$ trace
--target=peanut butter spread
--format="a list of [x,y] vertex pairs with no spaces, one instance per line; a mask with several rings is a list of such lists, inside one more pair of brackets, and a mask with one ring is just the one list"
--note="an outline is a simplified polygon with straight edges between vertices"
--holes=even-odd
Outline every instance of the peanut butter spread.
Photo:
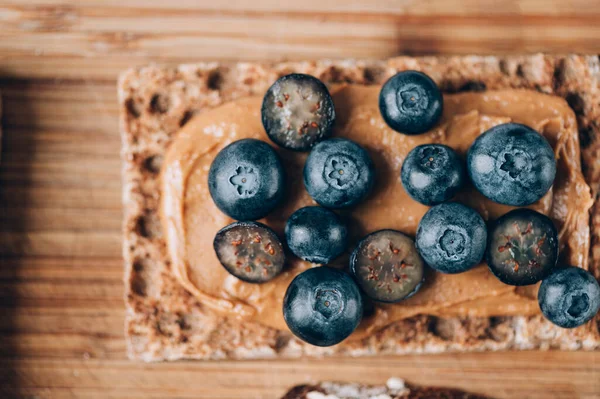
[[[332,89],[337,118],[333,134],[356,141],[367,149],[375,163],[377,180],[375,190],[366,201],[348,212],[351,243],[371,232],[381,229],[397,229],[414,237],[419,221],[428,208],[410,198],[399,180],[403,160],[413,147],[427,143],[441,143],[451,146],[463,155],[477,136],[493,126],[511,121],[526,124],[544,135],[554,149],[558,168],[557,177],[551,190],[531,208],[550,216],[559,230],[561,262],[586,267],[589,248],[589,209],[592,204],[590,190],[582,177],[575,115],[562,98],[525,90],[508,90],[477,93],[471,92],[444,96],[444,115],[436,127],[423,135],[409,136],[397,133],[386,125],[378,110],[379,87],[344,85]],[[283,273],[271,281],[260,285],[243,282],[228,273],[219,263],[213,249],[213,239],[217,231],[234,221],[218,210],[208,191],[207,177],[210,165],[219,151],[231,142],[245,138],[254,138],[269,142],[261,122],[261,97],[249,97],[236,100],[200,114],[182,128],[167,153],[162,173],[162,215],[173,272],[180,283],[205,306],[215,311],[278,329],[287,329],[282,314],[282,301],[288,285],[295,276],[312,265],[290,255]],[[536,298],[537,286],[518,288],[503,284],[494,277],[484,264],[464,274],[448,275],[428,271],[424,285],[416,295],[398,304],[375,304],[351,338],[360,338],[395,321],[420,314],[447,316],[481,316],[532,315],[539,312]],[[287,151],[272,145],[280,155],[287,173],[287,191],[285,203],[262,221],[282,236],[286,220],[298,208],[315,204],[304,188],[302,173],[306,154]],[[456,199],[474,208],[487,220],[497,218],[513,208],[491,202],[469,186]],[[344,255],[334,263],[341,268],[347,265],[348,256]]]

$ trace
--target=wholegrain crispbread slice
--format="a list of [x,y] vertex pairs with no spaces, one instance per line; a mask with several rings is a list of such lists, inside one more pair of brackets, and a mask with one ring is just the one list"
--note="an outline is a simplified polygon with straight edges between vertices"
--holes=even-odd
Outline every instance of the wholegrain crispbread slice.
[[[126,333],[129,357],[149,361],[188,359],[225,359],[286,358],[304,356],[340,355],[361,356],[366,355],[547,348],[557,348],[568,350],[600,348],[600,317],[577,329],[565,330],[554,326],[540,317],[446,318],[418,316],[395,323],[363,340],[327,348],[318,348],[303,343],[289,334],[249,322],[241,323],[225,316],[216,316],[179,285],[171,273],[158,211],[160,194],[159,174],[163,156],[175,134],[194,114],[239,97],[262,93],[280,76],[293,72],[313,74],[327,83],[344,82],[360,84],[379,84],[399,70],[411,69],[420,70],[431,76],[444,92],[475,91],[514,87],[531,89],[564,97],[577,114],[584,172],[597,200],[600,181],[600,63],[597,56],[547,56],[538,54],[523,56],[398,57],[383,61],[330,61],[232,64],[204,63],[172,67],[150,66],[122,73],[119,84],[119,102],[121,110],[123,173],[125,285],[126,305]],[[589,269],[600,279],[600,204],[596,200],[591,214],[592,240]]]
[[390,378],[385,385],[367,385],[358,383],[324,382],[313,384],[298,385],[290,389],[281,399],[486,399],[486,397],[478,394],[466,392],[458,389],[420,386],[411,384],[407,384],[402,380],[398,378]]

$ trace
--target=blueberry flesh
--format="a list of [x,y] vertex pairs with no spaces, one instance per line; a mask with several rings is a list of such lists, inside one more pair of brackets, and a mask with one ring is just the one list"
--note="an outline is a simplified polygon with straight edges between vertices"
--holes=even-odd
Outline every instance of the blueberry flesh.
[[424,215],[419,224],[416,236],[416,247],[427,264],[434,269],[442,273],[453,274],[464,272],[471,269],[480,263],[485,253],[486,246],[487,232],[485,223],[481,216],[473,209],[458,203],[444,203],[433,207]]
[[356,329],[362,319],[363,307],[361,292],[352,278],[347,274],[339,270],[325,266],[306,270],[294,278],[287,290],[283,304],[283,313],[285,321],[292,333],[310,344],[321,347],[334,345],[344,340]]
[[549,321],[563,328],[573,328],[584,324],[593,318],[600,308],[600,287],[597,280],[589,272],[577,267],[569,266],[554,270],[547,278],[543,280],[538,293],[538,301],[542,312]]
[[524,208],[514,210],[504,215],[493,223],[489,231],[488,237],[487,262],[491,271],[498,279],[506,284],[518,286],[535,284],[546,277],[557,264],[559,249],[559,244],[557,231],[553,223],[547,216],[532,210]]
[[244,139],[232,143],[220,151],[211,165],[208,177],[209,191],[214,202],[221,211],[232,218],[238,220],[256,220],[264,217],[280,204],[284,196],[284,169],[278,156],[271,146],[264,142],[253,139]]
[[332,211],[318,206],[311,206],[302,208],[293,213],[288,220],[285,229],[285,234],[288,246],[293,253],[300,258],[313,263],[325,264],[331,261],[343,253],[347,246],[347,228],[338,215]]
[[415,200],[426,205],[435,205],[450,200],[461,189],[465,181],[465,170],[462,162],[457,153],[448,146],[437,144],[427,144],[418,146],[411,150],[402,165],[401,178],[403,186],[409,195]]
[[318,79],[312,76],[303,74],[291,74],[279,78],[268,90],[263,100],[261,111],[263,125],[269,138],[278,145],[284,148],[297,151],[309,151],[314,144],[330,136],[335,119],[335,111],[333,101],[325,85]]
[[542,198],[548,191],[552,185],[556,174],[556,161],[552,148],[546,139],[536,131],[527,126],[514,123],[508,123],[493,127],[477,138],[471,146],[467,155],[467,167],[468,173],[474,185],[484,196],[498,203],[515,206],[523,206],[531,204]]
[[282,243],[274,232],[267,226],[257,222],[235,222],[220,230],[214,238],[213,247],[220,262],[229,273],[244,281],[254,283],[264,283],[276,277],[281,271],[285,262],[285,255]]
[[350,269],[361,288],[369,298],[382,302],[398,302],[415,294],[421,286],[424,278],[424,264],[415,247],[413,240],[399,231],[391,230],[381,230],[368,235],[362,239],[352,254],[350,260]]
[[431,129],[439,120],[442,114],[443,106],[443,98],[441,92],[435,82],[426,74],[416,71],[406,71],[398,73],[387,81],[382,87],[379,98],[380,113],[387,124],[397,132],[410,135],[421,134]]
[[344,208],[352,206],[364,200],[372,190],[375,182],[375,172],[373,163],[366,150],[351,140],[339,138],[333,138],[318,143],[311,151],[306,161],[304,169],[304,184],[311,197],[322,206],[330,208]]

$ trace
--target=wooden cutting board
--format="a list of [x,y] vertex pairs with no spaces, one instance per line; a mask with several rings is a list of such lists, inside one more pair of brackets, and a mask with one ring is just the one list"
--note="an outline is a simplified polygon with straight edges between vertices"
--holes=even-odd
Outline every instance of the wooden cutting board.
[[4,103],[2,160],[0,169],[0,398],[275,398],[294,384],[326,379],[380,383],[394,375],[416,383],[458,387],[506,398],[600,398],[600,353],[522,352],[309,361],[192,362],[147,365],[126,360],[123,333],[124,315],[121,250],[121,192],[116,82],[119,70],[151,62],[174,63],[202,60],[261,60],[370,57],[381,58],[401,54],[547,52],[600,52],[600,2],[525,0],[509,2],[437,0],[424,1],[312,0],[184,0],[162,1],[136,0],[0,0],[0,87]]

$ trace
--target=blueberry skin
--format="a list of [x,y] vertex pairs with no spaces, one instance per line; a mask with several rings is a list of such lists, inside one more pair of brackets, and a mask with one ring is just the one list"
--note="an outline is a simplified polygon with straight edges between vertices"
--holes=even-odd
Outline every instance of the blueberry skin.
[[465,180],[465,170],[462,161],[456,152],[448,146],[437,144],[428,144],[418,146],[411,150],[403,163],[401,173],[401,180],[404,188],[413,199],[423,204],[431,206],[447,201],[454,197],[464,184]]
[[344,340],[355,330],[361,321],[363,310],[363,305],[361,293],[357,285],[349,275],[337,269],[323,266],[306,270],[294,278],[286,292],[283,304],[283,313],[285,321],[293,334],[312,345],[324,347],[334,345]]
[[208,177],[209,191],[214,202],[222,212],[234,219],[243,221],[260,219],[264,217],[280,204],[284,197],[285,177],[284,169],[278,156],[271,146],[262,141],[251,139],[244,139],[232,143],[220,151],[211,165]]
[[453,274],[464,272],[471,269],[480,263],[485,253],[487,238],[487,232],[485,223],[481,216],[473,209],[458,203],[444,203],[433,207],[424,215],[419,224],[416,236],[416,247],[422,257],[429,266],[442,273]]
[[310,75],[293,73],[279,78],[268,90],[263,99],[261,110],[261,119],[266,132],[270,139],[278,145],[284,148],[295,151],[309,151],[318,142],[330,136],[335,120],[335,110],[332,98],[326,86],[318,79]]
[[304,169],[304,184],[311,197],[322,206],[330,208],[346,208],[354,205],[365,199],[371,191],[375,182],[375,172],[373,163],[366,150],[356,143],[350,140],[341,138],[333,138],[321,142],[314,146],[306,161]]
[[468,173],[475,187],[485,196],[495,202],[515,206],[523,206],[531,204],[542,198],[548,191],[553,184],[556,173],[556,162],[553,150],[547,140],[536,131],[525,125],[513,123],[508,123],[493,127],[477,138],[471,146],[467,155],[467,167]]
[[285,229],[285,234],[288,246],[295,255],[305,260],[313,263],[324,264],[328,263],[343,253],[347,246],[347,228],[338,215],[332,211],[318,206],[311,206],[302,208],[293,213],[288,220]]
[[593,318],[600,308],[600,287],[597,280],[589,272],[577,267],[570,266],[556,269],[542,282],[538,295],[538,301],[542,312],[549,321],[563,328],[574,328],[584,324]]
[[403,71],[390,78],[382,87],[379,98],[379,109],[384,120],[394,130],[403,134],[414,135],[423,133],[431,129],[440,119],[443,109],[443,97],[436,83],[424,73],[416,71]]

